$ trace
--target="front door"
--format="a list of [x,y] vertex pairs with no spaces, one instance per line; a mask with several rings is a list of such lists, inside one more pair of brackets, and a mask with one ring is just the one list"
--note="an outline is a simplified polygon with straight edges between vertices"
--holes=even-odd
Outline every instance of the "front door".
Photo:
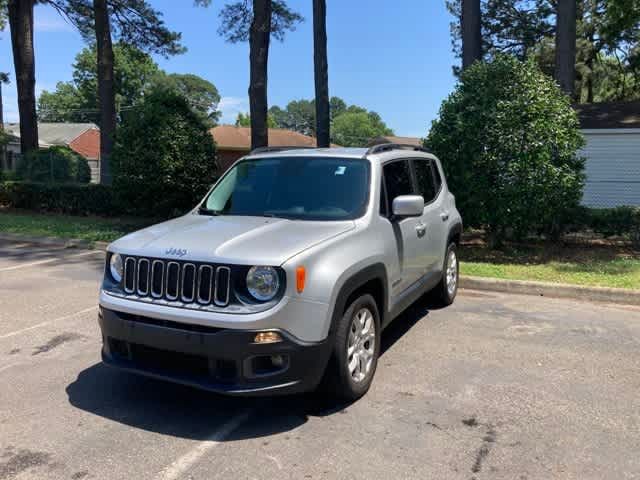
[[[397,278],[392,278],[392,295],[396,295],[401,293],[421,278],[424,273],[424,257],[426,246],[426,231],[421,217],[415,217],[395,220],[391,223],[395,239],[399,262],[399,272]],[[385,165],[383,171],[389,211],[391,213],[393,199],[402,195],[412,195],[417,194],[414,189],[411,173],[409,160],[399,160]]]

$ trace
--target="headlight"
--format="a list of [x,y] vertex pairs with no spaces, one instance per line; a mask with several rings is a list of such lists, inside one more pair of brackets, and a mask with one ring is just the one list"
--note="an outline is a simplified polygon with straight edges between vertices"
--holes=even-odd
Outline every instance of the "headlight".
[[119,254],[115,253],[111,255],[109,264],[111,276],[116,283],[120,283],[122,279],[123,275],[123,270],[124,270],[122,258]]
[[260,301],[267,301],[273,299],[278,292],[279,284],[279,278],[276,269],[272,267],[260,266],[253,266],[248,272],[246,280],[248,292],[255,298]]

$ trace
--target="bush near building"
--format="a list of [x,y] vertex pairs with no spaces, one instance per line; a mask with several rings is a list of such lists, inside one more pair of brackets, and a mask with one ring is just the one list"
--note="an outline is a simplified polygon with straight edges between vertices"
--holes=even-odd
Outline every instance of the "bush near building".
[[489,232],[490,244],[498,245],[507,237],[521,238],[530,233],[543,233],[557,238],[569,221],[582,196],[584,161],[577,153],[583,144],[576,112],[571,108],[570,99],[560,91],[553,79],[543,74],[533,62],[521,62],[511,56],[501,55],[489,63],[478,62],[463,72],[455,91],[445,101],[425,143],[442,159],[451,191],[455,193],[458,205],[466,224],[472,226],[484,226]]
[[23,180],[37,182],[55,182],[62,183],[66,182],[85,183],[89,183],[91,178],[91,171],[88,163],[86,159],[68,147],[64,146],[54,146],[31,152],[23,156],[17,167],[17,177]]
[[127,113],[116,135],[116,143],[112,157],[113,187],[117,203],[129,213],[150,217],[164,217],[186,212],[195,206],[216,179],[216,156],[215,145],[206,122],[193,111],[184,97],[170,90],[159,90],[146,95],[138,107]]

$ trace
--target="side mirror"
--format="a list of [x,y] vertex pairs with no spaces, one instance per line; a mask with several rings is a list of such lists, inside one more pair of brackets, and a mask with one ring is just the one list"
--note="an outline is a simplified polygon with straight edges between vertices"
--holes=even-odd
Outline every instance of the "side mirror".
[[424,200],[422,196],[414,195],[404,195],[394,198],[392,206],[392,212],[395,217],[405,218],[408,217],[418,217],[423,215],[424,205]]

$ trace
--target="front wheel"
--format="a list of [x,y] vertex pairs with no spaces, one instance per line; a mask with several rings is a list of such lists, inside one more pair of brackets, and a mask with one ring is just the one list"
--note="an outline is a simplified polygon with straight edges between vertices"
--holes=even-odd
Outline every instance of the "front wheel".
[[447,306],[452,304],[457,294],[459,281],[459,264],[457,254],[457,248],[455,243],[451,243],[448,247],[446,253],[443,267],[442,278],[439,284],[435,287],[434,292],[438,300],[442,305]]
[[353,401],[363,396],[369,389],[375,373],[380,350],[380,320],[377,305],[372,295],[365,294],[355,299],[347,309],[336,327],[332,357],[323,381],[324,386],[333,396],[345,401]]

